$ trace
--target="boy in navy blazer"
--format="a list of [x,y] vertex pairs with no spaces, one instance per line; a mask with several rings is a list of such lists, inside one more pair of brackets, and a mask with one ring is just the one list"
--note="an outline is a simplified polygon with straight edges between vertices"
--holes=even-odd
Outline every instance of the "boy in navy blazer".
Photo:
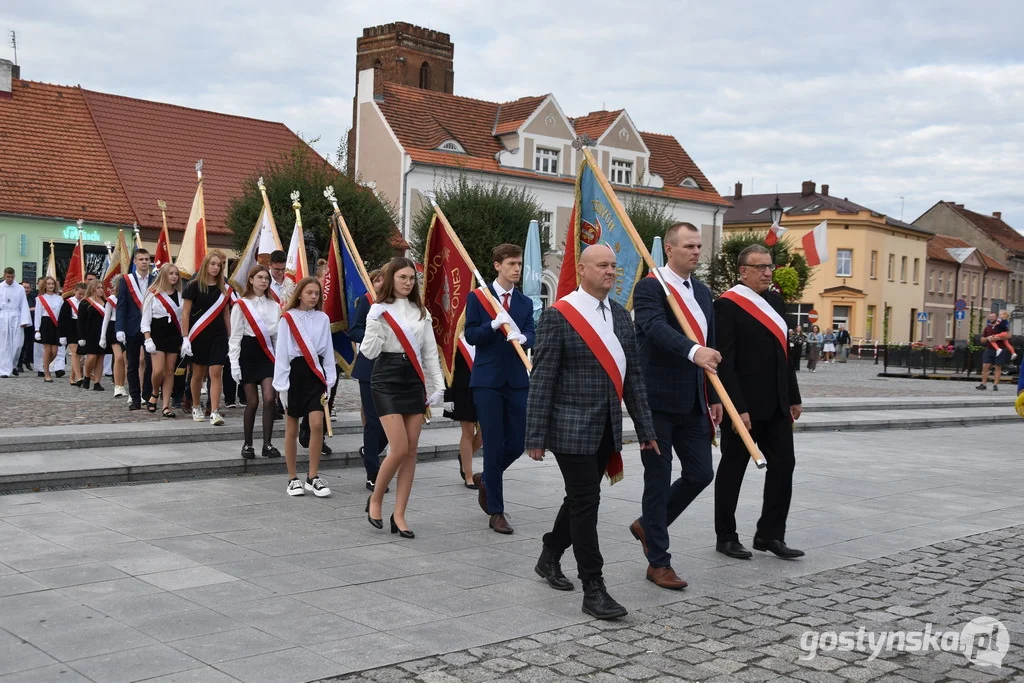
[[[140,387],[139,375],[140,357],[145,340],[140,328],[142,316],[141,305],[147,292],[155,279],[150,270],[150,255],[146,249],[136,249],[133,259],[136,272],[124,274],[118,285],[116,318],[114,322],[117,341],[125,346],[127,379],[130,398],[129,410],[140,410],[143,394],[148,402],[152,392],[151,379],[151,358],[149,353],[145,353],[145,373]],[[134,282],[134,287],[129,281],[130,277]]]
[[[503,472],[524,452],[527,402],[529,383],[528,373],[511,341],[518,341],[525,350],[534,345],[535,333],[532,300],[514,288],[520,279],[523,265],[522,250],[518,245],[502,244],[493,249],[492,258],[497,277],[488,288],[501,307],[495,316],[475,294],[470,295],[466,308],[464,334],[468,343],[477,347],[470,381],[483,439],[484,463],[483,472],[474,475],[480,507],[490,516],[489,527],[499,533],[512,534],[513,530],[504,513],[503,488]],[[512,330],[507,337],[501,327],[510,323]]]

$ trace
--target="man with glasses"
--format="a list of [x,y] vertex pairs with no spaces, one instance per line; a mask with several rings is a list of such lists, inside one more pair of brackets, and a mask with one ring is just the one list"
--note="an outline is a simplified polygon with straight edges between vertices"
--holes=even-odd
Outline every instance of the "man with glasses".
[[294,285],[286,276],[286,270],[287,254],[282,250],[276,250],[271,253],[270,258],[271,288],[268,292],[268,296],[278,302],[282,307],[286,306],[292,292]]
[[[787,546],[784,539],[792,492],[792,480],[795,463],[792,423],[800,417],[802,409],[795,371],[788,361],[788,331],[792,326],[786,321],[782,298],[768,290],[775,267],[768,249],[760,245],[750,245],[738,257],[740,283],[722,295],[714,304],[716,339],[722,358],[718,374],[743,423],[767,460],[762,511],[753,540],[754,550],[769,551],[782,558],[791,559],[803,556],[804,552]],[[735,513],[742,481],[750,456],[742,440],[735,431],[730,418],[726,415],[722,430],[722,455],[715,481],[715,522],[718,552],[737,559],[750,559],[753,554],[738,541]]]

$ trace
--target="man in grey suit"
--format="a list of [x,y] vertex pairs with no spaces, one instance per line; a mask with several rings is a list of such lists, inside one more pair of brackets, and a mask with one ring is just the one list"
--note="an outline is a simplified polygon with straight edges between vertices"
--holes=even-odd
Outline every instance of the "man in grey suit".
[[623,307],[607,297],[615,281],[617,264],[614,252],[604,245],[593,245],[583,251],[577,268],[581,287],[545,311],[538,326],[527,408],[526,449],[533,460],[543,460],[545,449],[552,451],[564,478],[566,494],[551,531],[543,536],[543,549],[535,570],[556,590],[572,590],[573,586],[559,568],[562,553],[572,545],[584,593],[582,611],[601,620],[625,616],[628,612],[608,594],[602,576],[603,561],[598,544],[597,525],[601,479],[609,463],[621,449],[622,400],[632,417],[641,448],[659,451],[638,358],[631,317]]

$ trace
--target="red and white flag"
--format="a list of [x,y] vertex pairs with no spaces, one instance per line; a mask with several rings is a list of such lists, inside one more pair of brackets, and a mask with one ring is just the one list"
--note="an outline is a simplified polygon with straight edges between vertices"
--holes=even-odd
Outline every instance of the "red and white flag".
[[85,271],[84,252],[82,240],[81,220],[79,223],[78,240],[71,257],[66,273],[61,294],[65,299],[74,293],[76,285],[85,281],[86,269]]
[[827,244],[827,221],[822,221],[819,225],[802,237],[802,244],[806,260],[809,266],[816,266],[829,260]]
[[296,283],[302,279],[310,275],[307,260],[303,231],[301,223],[297,220],[290,241],[287,253],[286,266],[286,276]]
[[265,266],[269,261],[269,255],[274,251],[282,248],[269,204],[266,200],[244,250],[236,263],[234,271],[228,279],[237,291],[245,291],[249,271],[261,262],[261,256]]
[[770,246],[774,246],[778,241],[789,229],[784,228],[777,222],[771,226],[765,239],[765,245]]
[[154,251],[153,260],[154,266],[157,270],[164,264],[172,262],[170,251],[170,244],[168,230],[165,222],[162,228]]
[[203,193],[202,180],[200,179],[186,228],[175,264],[186,278],[193,276],[197,271],[206,255],[207,249],[207,239]]
[[130,258],[125,239],[123,234],[123,230],[119,230],[118,239],[113,252],[110,256],[110,264],[107,270],[102,277],[105,295],[109,297],[116,293],[112,286],[114,278],[118,275],[124,275],[129,272],[130,266]]

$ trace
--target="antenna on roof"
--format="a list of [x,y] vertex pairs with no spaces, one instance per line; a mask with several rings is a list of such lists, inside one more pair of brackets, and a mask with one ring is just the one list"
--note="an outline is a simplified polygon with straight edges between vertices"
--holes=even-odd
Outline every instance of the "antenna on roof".
[[14,62],[16,66],[18,63],[17,54],[17,50],[16,33],[14,30],[10,30],[11,45],[14,51]]

